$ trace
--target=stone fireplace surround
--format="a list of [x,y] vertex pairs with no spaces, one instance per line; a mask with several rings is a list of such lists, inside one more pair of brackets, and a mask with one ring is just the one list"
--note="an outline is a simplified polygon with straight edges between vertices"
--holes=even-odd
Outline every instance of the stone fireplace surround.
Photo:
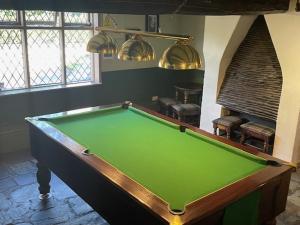
[[258,16],[253,23],[246,36],[235,53],[226,71],[217,99],[217,103],[233,110],[269,120],[276,121],[282,88],[282,71],[271,38],[264,16]]
[[[282,71],[283,82],[276,124],[275,144],[274,145],[273,155],[284,160],[296,163],[300,162],[300,101],[300,69],[299,65],[300,43],[300,13],[295,13],[295,1],[291,1],[290,11],[284,14],[272,15],[265,15],[265,19],[271,36]],[[213,130],[211,121],[221,116],[221,105],[217,104],[216,100],[225,76],[225,73],[234,55],[240,44],[244,39],[257,16],[229,16],[225,17],[211,16],[205,17],[205,23],[203,51],[205,59],[205,70],[201,119],[200,128],[210,132],[214,131]]]

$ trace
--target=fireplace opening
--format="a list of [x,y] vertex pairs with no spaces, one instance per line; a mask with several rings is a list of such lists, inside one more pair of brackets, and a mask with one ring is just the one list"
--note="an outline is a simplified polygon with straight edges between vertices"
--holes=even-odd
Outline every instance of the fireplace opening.
[[217,99],[217,103],[227,109],[232,117],[224,118],[218,118],[213,121],[214,130],[225,130],[227,138],[259,148],[271,155],[273,149],[277,116],[282,88],[282,72],[272,40],[265,20],[264,16],[258,16],[256,20],[254,21],[245,38],[241,43],[234,55],[226,71],[225,76],[219,91]]

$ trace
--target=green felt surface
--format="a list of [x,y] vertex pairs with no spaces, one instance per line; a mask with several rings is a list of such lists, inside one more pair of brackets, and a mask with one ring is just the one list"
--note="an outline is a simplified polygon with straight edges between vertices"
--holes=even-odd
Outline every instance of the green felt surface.
[[170,208],[183,210],[185,205],[204,196],[236,181],[254,173],[259,170],[265,167],[265,160],[255,157],[224,144],[192,132],[180,132],[178,126],[157,118],[133,108],[126,109],[118,108],[114,108],[110,110],[100,111],[74,116],[62,117],[49,120],[48,122],[82,145],[86,147],[93,153],[105,160],[154,193],[170,204]]

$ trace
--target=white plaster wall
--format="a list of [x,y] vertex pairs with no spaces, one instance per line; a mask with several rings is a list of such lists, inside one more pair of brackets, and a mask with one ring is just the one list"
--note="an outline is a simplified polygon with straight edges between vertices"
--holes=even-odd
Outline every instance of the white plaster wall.
[[[173,42],[169,40],[152,38],[145,38],[145,40],[149,41],[155,50],[156,56],[156,60],[149,62],[121,61],[115,58],[113,59],[102,59],[101,66],[103,72],[112,71],[132,69],[145,68],[156,67],[158,66],[158,62],[164,50],[168,48]],[[145,31],[145,15],[134,15],[114,14],[110,14],[116,21],[118,25],[118,28],[125,29],[132,29],[137,28]],[[178,16],[174,15],[160,15],[160,27],[162,32],[167,33],[175,33],[175,34],[179,33],[179,27]],[[118,43],[119,49],[125,40],[125,34],[112,34]]]
[[294,149],[293,158],[292,162],[293,161],[300,166],[300,137],[299,139],[300,135],[300,112],[299,110],[298,122],[295,140],[295,144]]
[[[289,12],[285,14],[267,15],[265,16],[268,26],[277,54],[281,67],[283,75],[283,81],[282,94],[279,107],[276,134],[273,155],[284,160],[291,161],[296,163],[300,163],[300,138],[299,125],[300,105],[300,13]],[[294,4],[291,8],[294,9]]]
[[219,80],[223,79],[226,70],[236,50],[248,31],[255,17],[227,16],[206,16],[205,20],[204,37],[203,50],[205,62],[205,70],[202,103],[202,109],[200,121],[200,128],[209,132],[213,132],[212,121],[221,116],[221,106],[216,103],[217,95],[219,90],[220,84]]
[[[200,57],[204,59],[203,50],[204,27],[205,21],[205,16],[193,15],[179,15],[177,16],[178,20],[178,23],[179,33],[185,35],[190,35],[194,38],[191,44],[198,52]],[[203,61],[203,66],[200,70],[205,70],[205,64],[204,60]]]

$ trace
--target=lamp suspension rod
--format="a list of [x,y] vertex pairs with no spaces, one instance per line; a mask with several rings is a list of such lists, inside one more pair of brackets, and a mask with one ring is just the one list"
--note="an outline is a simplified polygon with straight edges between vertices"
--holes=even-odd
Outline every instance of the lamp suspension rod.
[[140,35],[148,37],[161,38],[173,40],[190,41],[194,38],[193,37],[188,35],[178,35],[162,33],[147,32],[141,31],[131,30],[123,29],[119,29],[104,27],[98,27],[94,29],[100,32],[102,31],[105,32],[120,33],[133,34]]

